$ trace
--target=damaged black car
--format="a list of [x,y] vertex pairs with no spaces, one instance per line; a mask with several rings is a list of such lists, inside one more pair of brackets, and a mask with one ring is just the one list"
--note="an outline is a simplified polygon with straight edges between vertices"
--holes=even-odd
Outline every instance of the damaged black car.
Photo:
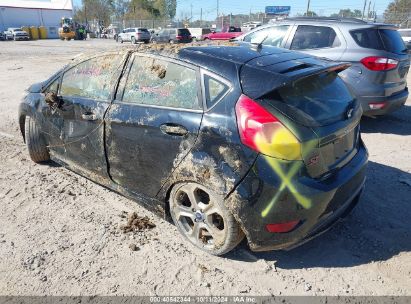
[[361,106],[337,74],[349,65],[320,60],[304,54],[271,47],[251,48],[240,46],[190,46],[175,52],[127,50],[78,58],[44,82],[31,86],[20,106],[19,124],[31,158],[35,162],[54,161],[100,184],[135,200],[151,210],[173,221],[183,236],[196,246],[214,255],[222,255],[233,249],[246,237],[251,250],[258,251],[293,248],[325,231],[334,223],[348,214],[357,203],[364,186],[368,154],[360,135]]

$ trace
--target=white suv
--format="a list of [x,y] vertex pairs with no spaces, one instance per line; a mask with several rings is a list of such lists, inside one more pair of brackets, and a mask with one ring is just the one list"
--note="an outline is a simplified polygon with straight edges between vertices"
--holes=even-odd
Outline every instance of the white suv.
[[13,38],[15,41],[20,40],[29,40],[30,38],[27,32],[24,31],[20,28],[8,28],[8,32],[10,32],[12,34]]
[[118,36],[117,41],[121,43],[128,41],[134,44],[138,42],[140,42],[149,43],[150,41],[151,36],[149,32],[146,28],[125,28]]

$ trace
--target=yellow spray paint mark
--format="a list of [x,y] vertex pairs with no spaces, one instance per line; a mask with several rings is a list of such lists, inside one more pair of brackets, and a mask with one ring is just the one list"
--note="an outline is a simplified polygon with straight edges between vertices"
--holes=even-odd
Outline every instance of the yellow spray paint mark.
[[[301,206],[307,209],[311,207],[312,203],[310,199],[300,194],[295,185],[293,184],[292,179],[304,165],[302,158],[301,144],[295,136],[287,129],[284,126],[280,125],[277,127],[264,130],[263,135],[257,134],[255,138],[255,143],[261,152],[271,156],[265,156],[265,159],[281,180],[280,186],[275,196],[271,200],[265,209],[261,213],[262,217],[266,217],[277,201],[284,190],[288,188],[290,192]],[[283,170],[280,159],[294,160],[295,161],[287,173]],[[313,141],[307,144],[307,150],[310,151],[317,145],[316,141]]]

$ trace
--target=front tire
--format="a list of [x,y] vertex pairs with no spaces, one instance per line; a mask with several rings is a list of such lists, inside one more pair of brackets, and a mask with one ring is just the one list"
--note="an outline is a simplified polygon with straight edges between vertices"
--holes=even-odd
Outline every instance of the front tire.
[[170,194],[170,213],[172,218],[180,233],[194,245],[199,248],[211,254],[219,256],[224,254],[235,248],[245,236],[231,212],[225,207],[223,197],[214,193],[214,192],[199,184],[190,182],[178,184],[173,188]]
[[31,117],[27,116],[25,120],[25,139],[26,143],[29,153],[30,157],[34,162],[39,163],[44,162],[50,160],[49,152],[43,137],[38,126],[35,121]]

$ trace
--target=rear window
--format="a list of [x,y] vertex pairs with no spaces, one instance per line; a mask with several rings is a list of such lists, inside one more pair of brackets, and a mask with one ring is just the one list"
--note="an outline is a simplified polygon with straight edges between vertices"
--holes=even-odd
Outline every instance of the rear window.
[[191,35],[188,29],[178,29],[178,35],[181,36],[189,36]]
[[292,118],[301,121],[307,120],[314,121],[320,125],[326,125],[340,120],[344,117],[348,107],[354,100],[353,96],[344,83],[335,72],[330,73],[323,73],[319,75],[314,75],[297,81],[292,84],[279,89],[277,98],[295,110],[288,111]]
[[372,29],[363,29],[351,31],[351,34],[356,43],[360,46],[366,48],[370,48],[380,50],[384,50],[390,52],[399,54],[405,52],[406,48],[404,43],[400,35],[397,30],[381,29]]

